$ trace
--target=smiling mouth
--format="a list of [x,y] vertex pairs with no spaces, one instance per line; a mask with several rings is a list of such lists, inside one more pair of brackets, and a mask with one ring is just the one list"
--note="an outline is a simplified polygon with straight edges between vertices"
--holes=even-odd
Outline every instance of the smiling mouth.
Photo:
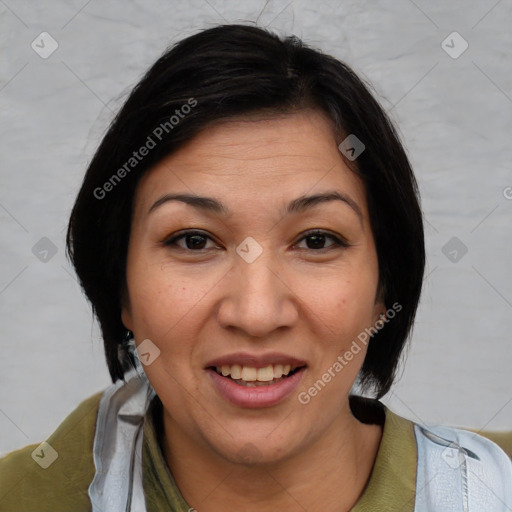
[[269,365],[259,368],[234,364],[232,365],[226,365],[211,367],[209,368],[214,371],[219,375],[230,380],[238,385],[248,387],[254,387],[269,386],[280,382],[289,378],[306,365],[299,365],[281,364]]

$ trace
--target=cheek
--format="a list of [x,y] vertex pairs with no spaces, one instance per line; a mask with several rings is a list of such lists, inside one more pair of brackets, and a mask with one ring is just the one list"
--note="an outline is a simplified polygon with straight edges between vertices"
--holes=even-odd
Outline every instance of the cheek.
[[134,264],[132,272],[128,271],[128,280],[132,315],[135,331],[139,331],[142,336],[150,338],[163,339],[169,337],[170,333],[182,330],[190,323],[189,317],[201,309],[201,300],[210,291],[209,281],[197,276],[183,277],[181,273],[161,264],[146,266]]
[[201,308],[201,298],[205,293],[204,287],[179,277],[179,273],[166,271],[161,265],[145,266],[144,271],[134,272],[131,279],[130,300],[133,322],[133,332],[138,343],[146,339],[151,340],[160,350],[159,356],[150,366],[145,366],[144,370],[160,398],[165,397],[167,392],[171,393],[176,401],[183,386],[191,390],[195,384],[190,372],[197,338],[201,323],[197,316]]
[[340,397],[346,396],[350,391],[364,361],[367,349],[366,329],[372,326],[374,298],[373,281],[363,283],[362,279],[343,279],[338,283],[330,282],[310,305],[312,312],[311,318],[315,318],[318,326],[317,341],[311,357],[311,366],[309,374],[303,383],[297,398],[301,404],[310,402],[314,404],[309,411],[312,416],[322,415],[326,407],[337,407],[340,403]]
[[301,295],[307,298],[306,303],[308,308],[326,330],[322,335],[324,339],[331,338],[334,343],[339,345],[341,340],[346,340],[355,336],[363,329],[369,326],[373,318],[376,284],[369,276],[362,273],[350,272],[350,277],[342,275],[332,275],[321,281],[317,280],[313,283],[307,279],[303,281],[304,285]]

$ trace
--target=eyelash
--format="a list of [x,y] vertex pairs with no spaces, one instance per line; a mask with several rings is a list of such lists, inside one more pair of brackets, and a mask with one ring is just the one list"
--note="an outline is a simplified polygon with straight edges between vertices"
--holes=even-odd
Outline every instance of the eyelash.
[[[307,251],[320,252],[330,250],[334,248],[347,248],[351,246],[343,239],[323,230],[312,230],[305,233],[301,239],[297,243],[314,236],[324,236],[325,238],[329,238],[335,242],[331,246],[318,249],[314,249],[306,248]],[[199,253],[209,249],[203,249],[195,250],[178,246],[176,242],[189,236],[200,236],[212,240],[210,236],[200,231],[190,230],[191,231],[186,231],[163,241],[163,245],[167,247],[175,246],[186,251]]]

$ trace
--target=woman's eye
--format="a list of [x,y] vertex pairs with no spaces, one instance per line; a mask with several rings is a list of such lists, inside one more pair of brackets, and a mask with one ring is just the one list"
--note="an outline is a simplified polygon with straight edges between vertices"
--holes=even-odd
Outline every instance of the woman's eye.
[[[306,245],[305,249],[316,250],[328,249],[335,247],[347,247],[350,245],[343,240],[333,235],[326,232],[320,231],[316,231],[306,234],[300,241],[305,241]],[[325,247],[326,240],[329,239],[333,241],[329,246]]]
[[208,249],[207,244],[207,240],[211,240],[211,238],[203,233],[199,232],[189,231],[176,236],[169,239],[164,242],[165,246],[177,246],[183,249],[187,250],[198,251]]

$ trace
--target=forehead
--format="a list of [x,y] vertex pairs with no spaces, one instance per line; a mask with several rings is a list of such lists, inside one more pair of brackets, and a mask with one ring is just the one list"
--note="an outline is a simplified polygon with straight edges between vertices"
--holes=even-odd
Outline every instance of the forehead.
[[301,195],[336,189],[351,196],[360,206],[362,211],[366,212],[365,189],[359,177],[347,166],[338,149],[336,137],[331,120],[323,113],[313,110],[304,110],[296,113],[269,117],[260,115],[217,122],[205,128],[184,146],[161,161],[144,175],[137,188],[135,202],[136,210],[147,210],[162,194],[172,192],[192,193],[222,198],[225,203],[233,206],[233,211],[255,202],[271,207],[284,199],[292,199]]

